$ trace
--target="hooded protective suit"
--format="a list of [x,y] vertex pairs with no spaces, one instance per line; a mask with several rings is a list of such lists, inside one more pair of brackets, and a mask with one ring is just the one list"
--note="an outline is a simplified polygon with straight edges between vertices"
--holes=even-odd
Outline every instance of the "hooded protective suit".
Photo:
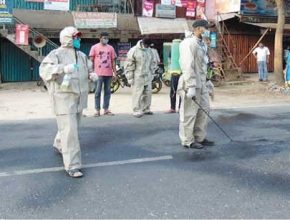
[[178,87],[178,94],[180,95],[181,99],[180,117],[179,134],[181,140],[181,144],[184,145],[189,146],[196,141],[197,142],[201,142],[205,139],[206,135],[207,122],[207,117],[205,113],[199,108],[188,94],[189,92],[196,97],[196,101],[206,110],[209,111],[209,96],[208,91],[206,86],[207,64],[207,60],[206,45],[200,39],[195,36],[184,38],[180,45],[180,65],[183,75],[180,77]]
[[[46,82],[51,99],[54,113],[57,120],[58,132],[55,139],[54,146],[55,147],[62,152],[63,159],[65,170],[81,169],[81,154],[79,142],[78,131],[81,114],[83,109],[87,107],[88,87],[88,77],[91,66],[85,54],[77,50],[73,46],[73,35],[78,32],[76,28],[72,27],[65,27],[60,33],[60,37],[61,47],[52,51],[45,57],[40,66],[40,77]],[[63,86],[65,82],[67,86]]]
[[125,73],[129,83],[133,86],[132,96],[133,108],[133,115],[142,115],[143,113],[150,112],[151,101],[152,91],[152,84],[153,74],[152,76],[154,66],[152,65],[153,61],[153,56],[152,52],[150,48],[143,48],[142,43],[141,45],[142,40],[140,40],[136,46],[132,47],[129,51],[127,55],[127,61],[125,65]]

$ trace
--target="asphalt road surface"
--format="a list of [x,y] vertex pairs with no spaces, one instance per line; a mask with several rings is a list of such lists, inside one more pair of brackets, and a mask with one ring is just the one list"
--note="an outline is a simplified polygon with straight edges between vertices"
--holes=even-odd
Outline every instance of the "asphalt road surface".
[[178,115],[158,114],[137,119],[129,115],[117,115],[113,117],[84,118],[80,136],[85,177],[80,179],[72,179],[64,174],[61,157],[54,152],[51,147],[56,130],[56,120],[35,120],[11,122],[0,121],[0,218],[146,218],[290,218],[290,163],[289,159],[290,121],[289,107],[272,107],[214,111],[212,115],[236,141],[231,142],[210,122],[208,138],[216,141],[216,146],[201,150],[187,150],[180,146],[178,135]]

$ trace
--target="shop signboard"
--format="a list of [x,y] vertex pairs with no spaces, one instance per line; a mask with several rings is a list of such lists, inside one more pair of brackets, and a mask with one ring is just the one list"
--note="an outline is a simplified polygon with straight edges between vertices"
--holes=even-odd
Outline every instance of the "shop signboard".
[[176,6],[174,5],[168,5],[156,4],[156,17],[169,18],[176,18]]
[[44,0],[44,9],[47,10],[54,10],[69,11],[69,2],[71,1],[67,0]]
[[[241,9],[240,7],[241,14],[248,15],[268,16],[277,16],[277,7],[275,1],[276,0],[241,0]],[[290,0],[285,0],[286,12],[286,16],[289,17],[290,17]]]
[[0,0],[0,24],[9,24],[13,23],[13,14],[12,16],[13,1],[11,0]]
[[86,29],[93,28],[91,29],[102,28],[117,28],[117,14],[115,13],[111,13],[93,12],[72,12],[74,20],[75,26],[80,29]]
[[195,17],[196,15],[196,8],[197,4],[196,0],[188,0],[187,7],[186,16],[189,17]]

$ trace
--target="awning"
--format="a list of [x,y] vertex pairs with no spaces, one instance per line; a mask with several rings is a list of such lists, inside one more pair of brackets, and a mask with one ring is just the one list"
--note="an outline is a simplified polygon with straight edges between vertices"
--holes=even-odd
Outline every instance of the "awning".
[[237,14],[239,13],[233,12],[231,13],[227,13],[219,14],[217,17],[218,22],[228,20],[233,18],[239,15]]
[[186,31],[184,30],[189,30],[189,27],[186,19],[181,18],[175,19],[154,18],[152,17],[138,17],[138,22],[140,30],[142,35],[151,34],[176,34],[183,33]]
[[[277,24],[275,23],[257,23],[243,22],[250,25],[252,25],[257,26],[263,28],[277,29],[276,28]],[[284,29],[285,30],[290,30],[290,24],[285,24]]]
[[58,30],[62,29],[67,26],[73,26],[74,24],[73,18],[71,13],[69,12],[62,11],[40,10],[29,10],[17,9],[13,9],[13,15],[24,23],[29,25],[29,26],[33,28],[52,29],[58,29]]

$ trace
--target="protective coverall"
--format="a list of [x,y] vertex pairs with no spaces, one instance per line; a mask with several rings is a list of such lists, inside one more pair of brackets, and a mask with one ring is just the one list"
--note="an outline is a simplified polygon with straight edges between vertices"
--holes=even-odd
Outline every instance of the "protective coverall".
[[[153,48],[150,48],[152,52],[153,58],[152,63],[153,61],[153,67],[154,65],[153,69],[156,70],[158,67],[159,62],[160,64],[160,59],[157,49]],[[154,72],[153,73],[154,75]]]
[[180,77],[178,87],[178,93],[181,98],[180,116],[179,135],[181,140],[181,144],[186,146],[190,146],[193,142],[201,142],[205,139],[206,135],[207,123],[208,123],[206,115],[191,98],[187,97],[186,94],[189,90],[194,90],[195,92],[196,101],[207,111],[209,111],[209,94],[206,85],[207,65],[207,61],[206,46],[201,39],[197,38],[196,36],[192,36],[184,39],[180,45],[180,65],[183,75]]
[[142,43],[141,45],[142,40],[140,40],[136,46],[132,47],[129,51],[127,55],[127,61],[125,65],[125,73],[129,83],[132,85],[132,99],[133,115],[138,116],[145,114],[150,112],[151,101],[152,91],[153,67],[152,63],[153,61],[153,57],[152,52],[150,48],[143,48]]
[[[91,70],[90,64],[85,54],[75,49],[72,44],[73,40],[72,37],[75,32],[77,32],[77,29],[73,27],[68,27],[61,30],[60,37],[61,47],[52,51],[45,57],[40,66],[40,76],[46,83],[48,87],[48,91],[51,98],[54,113],[56,116],[58,131],[55,138],[54,145],[62,154],[63,158],[64,167],[67,171],[81,168],[81,155],[78,132],[80,120],[83,109],[87,107],[88,87],[88,80],[89,70]],[[69,75],[68,87],[63,88],[62,84],[64,80],[64,75]]]

